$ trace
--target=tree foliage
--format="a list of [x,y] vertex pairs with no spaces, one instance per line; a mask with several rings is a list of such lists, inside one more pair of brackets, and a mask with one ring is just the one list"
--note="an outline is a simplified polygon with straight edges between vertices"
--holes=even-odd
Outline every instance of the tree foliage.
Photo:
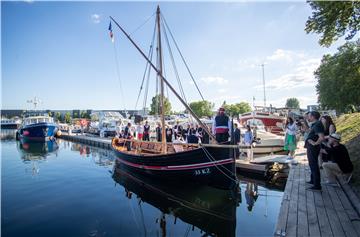
[[309,17],[306,23],[305,31],[308,33],[313,32],[318,34],[322,34],[318,44],[328,47],[335,41],[346,34],[345,40],[351,40],[356,34],[360,28],[360,1],[308,1],[312,9],[312,16]]
[[317,84],[316,88],[319,96],[318,100],[321,106],[328,109],[335,109],[339,112],[346,112],[346,109],[353,107],[360,107],[360,40],[354,42],[349,42],[338,48],[338,52],[333,55],[324,55],[322,59],[321,64],[318,69],[314,73],[317,79]]
[[71,116],[70,112],[66,112],[65,116],[64,117],[66,123],[71,123]]
[[298,109],[300,108],[300,104],[298,99],[296,98],[288,98],[286,101],[285,107],[294,109]]
[[81,110],[80,117],[83,118],[90,119],[91,118],[89,113],[88,115],[88,112],[83,110],[82,112]]
[[[161,113],[160,106],[160,95],[157,95],[152,98],[152,102],[150,106],[150,114],[152,115],[159,114]],[[164,97],[164,114],[166,115],[170,115],[171,113],[171,104],[168,98]]]
[[211,117],[213,113],[214,104],[208,101],[204,100],[203,101],[199,101],[191,102],[189,105],[190,107],[193,111],[198,117],[205,117],[203,116]]
[[62,122],[61,113],[60,112],[56,112],[55,115],[56,120]]
[[238,117],[239,115],[244,113],[249,112],[251,111],[251,107],[249,103],[245,102],[239,102],[241,103],[229,104],[223,104],[223,106],[227,114],[234,117]]

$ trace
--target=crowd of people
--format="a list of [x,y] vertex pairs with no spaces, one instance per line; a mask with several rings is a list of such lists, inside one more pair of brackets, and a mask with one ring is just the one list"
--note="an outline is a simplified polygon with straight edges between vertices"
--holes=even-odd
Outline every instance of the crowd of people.
[[[307,112],[301,119],[294,121],[292,117],[287,118],[285,126],[285,133],[284,150],[288,152],[288,160],[293,161],[297,145],[297,136],[300,132],[304,139],[304,145],[307,151],[307,157],[311,172],[311,178],[307,183],[313,186],[308,189],[315,190],[321,190],[320,173],[320,169],[324,169],[327,179],[328,185],[336,185],[336,176],[342,177],[347,183],[351,177],[353,167],[346,147],[340,143],[342,137],[336,131],[336,126],[329,115],[325,115],[321,116],[319,112],[315,111]],[[219,144],[230,144],[229,137],[233,134],[235,144],[242,144],[248,147],[246,151],[249,160],[252,158],[252,146],[256,140],[256,131],[247,124],[244,134],[241,134],[238,124],[234,123],[233,132],[230,118],[225,114],[225,110],[221,107],[213,120],[212,125],[207,125],[207,129],[211,131]],[[165,125],[165,135],[166,142],[175,142],[196,144],[199,143],[208,144],[210,140],[209,134],[200,126],[191,124],[182,125],[178,122],[173,126]],[[129,122],[126,128],[117,135],[122,138],[131,139],[135,138],[139,140],[150,141],[150,133],[151,129],[149,124],[146,120],[144,124],[138,123],[135,130]],[[159,122],[155,129],[155,139],[158,143],[162,141],[162,128]],[[239,149],[236,149],[236,157],[238,158],[240,154]]]
[[337,185],[336,177],[344,180],[341,181],[349,182],[352,175],[353,165],[351,161],[346,147],[340,143],[341,137],[336,131],[336,127],[332,119],[329,115],[325,115],[321,116],[319,112],[315,111],[311,111],[306,113],[303,118],[295,122],[290,116],[287,120],[285,128],[286,128],[284,150],[289,151],[289,160],[293,159],[297,145],[297,141],[296,137],[297,131],[300,131],[304,139],[307,157],[311,173],[311,177],[307,184],[311,185],[308,189],[316,191],[321,190],[321,174],[320,169],[323,169],[327,179],[326,184],[331,185]]

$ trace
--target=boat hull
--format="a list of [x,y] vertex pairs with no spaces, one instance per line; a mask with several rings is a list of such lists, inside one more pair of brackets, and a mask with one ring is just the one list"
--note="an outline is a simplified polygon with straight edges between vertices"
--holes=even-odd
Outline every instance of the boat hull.
[[19,124],[1,124],[1,129],[17,129],[19,126]]
[[34,124],[22,127],[18,130],[18,138],[22,139],[26,141],[46,141],[50,140],[54,138],[58,129],[56,125],[57,124],[49,123],[37,123],[39,124]]
[[156,156],[139,156],[119,151],[112,145],[117,157],[116,164],[132,172],[140,173],[147,176],[150,176],[155,179],[159,179],[165,182],[194,182],[204,184],[223,189],[230,189],[234,188],[236,184],[235,171],[235,160],[231,156],[231,150],[227,148],[218,148],[208,147],[205,151],[201,148],[197,148],[193,150],[182,152]]

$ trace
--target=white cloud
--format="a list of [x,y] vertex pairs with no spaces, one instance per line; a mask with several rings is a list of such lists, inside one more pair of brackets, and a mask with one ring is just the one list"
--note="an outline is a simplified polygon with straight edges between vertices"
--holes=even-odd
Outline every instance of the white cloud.
[[292,51],[290,50],[278,49],[274,51],[272,55],[266,57],[266,60],[269,61],[280,61],[280,60],[284,61],[291,62],[296,59],[301,59],[305,57],[304,53],[300,52]]
[[217,92],[219,93],[223,93],[227,92],[227,89],[221,88],[222,89],[218,89]]
[[202,77],[200,80],[204,82],[206,84],[211,85],[209,84],[223,85],[228,83],[228,80],[224,79],[223,77],[215,76],[209,76],[207,77]]
[[23,2],[28,3],[30,4],[34,2],[34,0],[23,0]]
[[[266,88],[274,90],[286,90],[303,87],[314,87],[316,83],[315,78],[313,74],[316,69],[320,64],[320,58],[309,58],[301,61],[297,63],[292,72],[283,75],[275,79],[266,82]],[[262,90],[263,86],[258,84],[255,88],[261,90]]]
[[93,23],[97,24],[101,22],[100,21],[101,16],[100,15],[95,13],[96,14],[92,14],[91,16],[91,20],[92,18]]

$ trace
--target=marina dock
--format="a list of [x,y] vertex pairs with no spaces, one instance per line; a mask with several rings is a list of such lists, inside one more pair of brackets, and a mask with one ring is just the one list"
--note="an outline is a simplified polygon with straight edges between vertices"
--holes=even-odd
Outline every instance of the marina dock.
[[[295,166],[291,166],[286,185],[280,210],[274,236],[360,236],[360,218],[359,214],[356,210],[356,206],[360,204],[357,197],[353,195],[349,189],[349,184],[342,184],[338,187],[329,186],[322,184],[322,191],[308,191],[306,181],[310,179],[310,169],[307,163],[305,150],[301,150],[295,159],[300,163]],[[322,182],[324,182],[324,173],[321,171]]]
[[66,140],[77,142],[81,143],[98,147],[107,149],[111,149],[111,139],[109,138],[103,138],[87,135],[81,135],[71,134],[73,135],[62,134],[60,138]]

